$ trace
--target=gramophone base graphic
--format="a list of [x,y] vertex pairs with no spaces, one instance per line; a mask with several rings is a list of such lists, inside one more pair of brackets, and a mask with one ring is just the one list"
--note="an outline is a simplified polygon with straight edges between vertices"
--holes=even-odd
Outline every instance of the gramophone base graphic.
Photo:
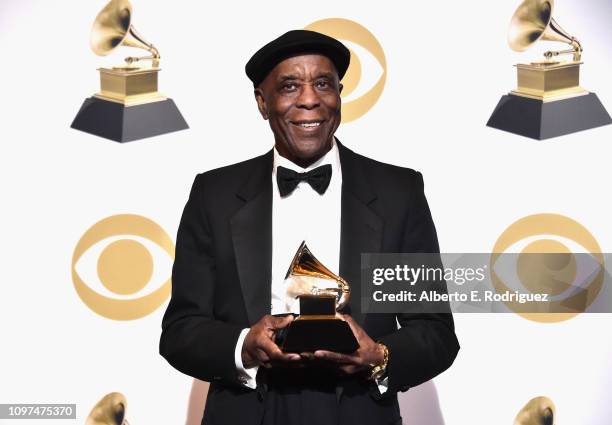
[[544,62],[517,65],[518,88],[507,95],[503,95],[486,125],[491,127],[539,140],[556,137],[605,125],[612,123],[612,119],[596,95],[585,90],[579,85],[579,71],[581,63],[577,62]]
[[100,69],[101,92],[85,100],[71,125],[72,128],[122,143],[146,138],[189,128],[178,109],[172,100],[161,95],[157,90],[157,80],[158,68],[126,68]]
[[189,128],[175,104],[171,99],[138,105],[128,106],[94,97],[86,98],[71,126],[72,128],[118,142],[122,143],[146,138]]
[[328,319],[321,318],[301,320],[299,318],[292,322],[287,333],[276,341],[284,352],[298,353],[309,352],[313,352],[317,350],[325,350],[348,354],[356,351],[359,346],[347,322],[343,320],[334,319],[333,316]]
[[612,119],[594,92],[584,95],[556,101],[548,102],[511,94],[502,96],[486,126],[506,131],[534,139],[543,140],[602,126],[612,124]]

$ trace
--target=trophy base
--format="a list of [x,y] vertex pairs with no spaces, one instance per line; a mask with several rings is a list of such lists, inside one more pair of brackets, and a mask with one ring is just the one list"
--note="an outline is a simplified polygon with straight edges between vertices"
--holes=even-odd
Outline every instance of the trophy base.
[[121,143],[138,140],[189,128],[174,102],[170,99],[128,106],[120,103],[94,97],[86,98],[71,125],[72,128]]
[[585,130],[606,125],[612,124],[612,119],[594,92],[584,95],[553,101],[544,102],[544,101],[511,94],[502,96],[488,122],[487,126],[534,139],[540,140],[552,138]]
[[359,345],[350,327],[346,321],[335,318],[328,319],[305,316],[300,316],[287,327],[284,335],[280,335],[280,341],[277,336],[277,342],[284,352],[302,353],[303,352],[313,352],[317,350],[325,350],[343,353],[352,353],[358,349]]

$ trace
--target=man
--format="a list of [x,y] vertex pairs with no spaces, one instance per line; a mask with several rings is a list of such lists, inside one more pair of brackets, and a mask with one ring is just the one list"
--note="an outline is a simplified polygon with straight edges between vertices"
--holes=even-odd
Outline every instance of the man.
[[[333,137],[341,119],[340,80],[349,66],[349,50],[335,39],[312,31],[291,31],[264,46],[248,62],[245,70],[255,86],[255,96],[261,117],[269,121],[276,142],[273,150],[257,158],[197,175],[178,230],[171,300],[163,320],[160,353],[179,371],[211,383],[203,424],[401,424],[396,394],[428,380],[451,366],[459,348],[450,314],[404,315],[362,313],[359,308],[360,253],[389,252],[439,252],[436,234],[424,194],[422,177],[418,172],[373,161],[350,151]],[[286,313],[284,277],[292,257],[303,239],[323,264],[352,284],[351,300],[343,312],[360,346],[352,355],[317,350],[314,354],[283,353],[273,340],[277,331],[289,325],[294,316],[275,317],[270,314]]]

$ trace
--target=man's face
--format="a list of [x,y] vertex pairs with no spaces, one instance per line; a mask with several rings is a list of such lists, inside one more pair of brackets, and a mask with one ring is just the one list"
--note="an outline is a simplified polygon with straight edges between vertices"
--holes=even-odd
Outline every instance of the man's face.
[[318,54],[305,54],[289,58],[277,64],[255,91],[258,107],[264,119],[268,119],[275,138],[275,145],[280,154],[298,165],[305,167],[322,157],[332,146],[334,134],[341,120],[341,107],[340,92],[342,87],[339,83],[337,71],[329,58]]

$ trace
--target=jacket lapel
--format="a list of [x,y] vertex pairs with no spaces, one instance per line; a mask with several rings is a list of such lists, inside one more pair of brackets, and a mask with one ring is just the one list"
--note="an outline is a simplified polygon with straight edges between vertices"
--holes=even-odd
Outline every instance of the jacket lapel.
[[364,317],[361,307],[361,253],[381,252],[384,221],[376,211],[377,197],[367,180],[359,156],[338,142],[342,173],[341,228],[340,257],[340,275],[348,281],[351,287],[351,295],[349,304],[345,311],[353,316],[357,322],[363,324]]
[[232,238],[237,268],[245,306],[250,324],[254,324],[263,316],[270,313],[271,297],[272,230],[272,180],[273,152],[268,153],[256,159],[243,187],[236,193],[237,197],[245,203],[230,220]]

